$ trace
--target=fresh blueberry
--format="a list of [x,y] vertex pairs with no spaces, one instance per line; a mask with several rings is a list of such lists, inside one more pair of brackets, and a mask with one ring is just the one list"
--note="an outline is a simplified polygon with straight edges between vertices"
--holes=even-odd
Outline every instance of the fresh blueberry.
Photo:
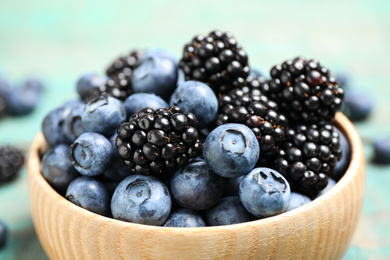
[[386,137],[385,138],[381,138],[375,141],[374,144],[374,156],[373,160],[375,163],[382,164],[390,164],[390,138]]
[[350,72],[348,70],[344,69],[338,69],[334,74],[334,76],[337,82],[340,86],[344,88],[348,86],[350,79]]
[[162,48],[156,47],[155,48],[151,48],[149,49],[145,52],[145,56],[142,58],[156,57],[165,58],[170,60],[175,64],[176,68],[178,64],[178,59],[175,54],[174,54],[168,50]]
[[116,189],[112,197],[111,204],[111,211],[114,218],[134,223],[154,225],[160,226],[165,223],[170,213],[172,204],[168,188],[155,177],[139,175],[130,175],[121,182]]
[[3,97],[0,93],[0,119],[4,116],[6,115],[7,109],[7,101],[5,97]]
[[205,214],[206,221],[208,225],[213,226],[227,225],[247,222],[255,219],[255,217],[250,214],[244,207],[241,202],[239,197],[235,196],[227,197],[222,198],[218,204],[207,210]]
[[256,66],[251,66],[250,69],[250,76],[252,76],[254,78],[263,77],[267,79],[270,78],[268,73],[263,70],[260,68]]
[[160,108],[168,108],[168,104],[160,97],[152,93],[135,93],[131,95],[124,101],[124,105],[126,109],[127,115],[129,117],[134,114],[138,113],[140,109],[147,108],[157,109]]
[[110,212],[109,205],[110,207],[110,199],[109,193],[106,186],[101,182],[94,178],[82,176],[82,177],[77,178],[70,183],[66,191],[66,199],[67,199],[78,206],[90,211],[104,216],[108,216]]
[[70,149],[69,145],[59,144],[49,149],[44,155],[41,162],[41,170],[44,177],[52,187],[60,193],[64,193],[66,191],[67,187],[71,181],[79,176],[78,172],[76,170],[73,166],[68,159],[70,153]]
[[81,134],[86,132],[82,124],[82,122],[81,118],[84,111],[85,105],[86,104],[80,103],[70,103],[67,105],[72,106],[71,111],[64,121],[64,132],[66,136],[70,142],[74,142]]
[[84,111],[82,115],[82,125],[86,131],[100,133],[104,135],[112,135],[119,125],[126,120],[126,111],[125,107],[121,101],[115,98],[111,97],[106,94],[104,94],[96,99],[91,100],[85,107]]
[[290,187],[288,181],[278,172],[269,168],[260,167],[262,168],[255,168],[244,177],[240,184],[239,191],[239,196],[244,207],[252,214],[258,217],[267,217],[276,215],[285,212],[289,204],[290,198]]
[[336,185],[336,181],[332,180],[334,179],[329,178],[327,186],[322,190],[320,191],[319,192],[316,197],[317,198],[324,194],[328,191],[333,187]]
[[153,93],[161,97],[165,100],[169,100],[172,93],[176,86],[177,78],[177,73],[175,64],[169,59],[156,56],[151,56],[142,59],[139,62],[133,73],[132,82],[133,91],[136,93]]
[[200,214],[195,211],[188,209],[187,209],[181,208],[183,209],[179,209],[169,216],[169,217],[164,225],[166,227],[205,227],[206,225]]
[[244,175],[234,178],[223,178],[224,184],[224,195],[225,197],[230,196],[239,196],[239,187],[241,180],[246,176]]
[[366,119],[371,113],[373,109],[375,104],[375,100],[371,93],[366,91],[358,90],[350,90],[345,93],[346,98],[342,109],[344,114],[352,121],[360,121]]
[[184,83],[186,80],[185,81],[185,76],[184,71],[180,68],[178,68],[177,71],[177,81],[176,85],[177,87]]
[[42,131],[46,141],[50,147],[54,145],[63,143],[65,144],[70,143],[64,131],[64,123],[67,117],[71,113],[71,108],[68,106],[65,106],[58,108],[51,111],[46,115],[42,123]]
[[111,180],[116,181],[121,181],[125,178],[130,175],[130,172],[124,161],[119,155],[119,153],[116,146],[116,140],[118,133],[116,132],[107,140],[109,140],[114,150],[112,159],[111,160],[111,166],[106,169],[103,174],[105,177]]
[[337,163],[334,169],[334,173],[333,177],[335,180],[339,180],[344,174],[348,168],[351,156],[351,151],[348,140],[346,138],[344,134],[336,127],[334,127],[334,130],[339,134],[341,147],[342,153],[340,160]]
[[0,249],[1,249],[5,246],[7,238],[7,229],[4,223],[0,220]]
[[204,160],[194,160],[184,167],[184,168],[177,170],[171,179],[170,186],[171,194],[174,200],[182,207],[194,210],[203,210],[209,208],[217,203],[221,198],[223,194],[223,182],[222,178],[209,169]]
[[69,159],[73,164],[76,169],[83,175],[88,176],[95,176],[101,174],[110,166],[112,157],[113,157],[115,151],[112,146],[110,142],[104,136],[97,133],[87,132],[82,134],[81,134],[71,146],[71,153]]
[[290,201],[286,211],[287,212],[302,206],[312,201],[311,200],[311,199],[305,195],[299,194],[301,193],[291,192],[290,197]]
[[208,166],[217,174],[223,177],[230,178],[235,178],[244,175],[253,169],[259,158],[260,150],[257,139],[251,129],[244,125],[229,123],[220,126],[214,129],[207,137],[204,143],[203,156]]
[[39,102],[41,98],[42,90],[42,83],[34,82],[32,80],[28,80],[23,87],[16,88],[12,88],[8,93],[7,99],[8,99],[7,109],[7,113],[11,115],[17,115],[15,116],[25,115],[31,113],[35,108]]
[[35,76],[33,77],[27,78],[27,79],[24,86],[25,89],[33,90],[37,92],[39,92],[43,90],[43,80],[39,77]]
[[203,83],[198,81],[187,81],[182,84],[176,88],[171,97],[170,101],[170,105],[173,106],[175,105],[179,107],[185,112],[194,114],[198,120],[198,124],[197,129],[204,129],[207,125],[213,121],[218,111],[218,101],[213,91],[210,87]]
[[99,87],[103,85],[108,81],[108,77],[106,76],[91,72],[90,72],[83,74],[80,78],[77,83],[77,91],[79,95],[82,99],[84,99],[90,91],[91,89]]

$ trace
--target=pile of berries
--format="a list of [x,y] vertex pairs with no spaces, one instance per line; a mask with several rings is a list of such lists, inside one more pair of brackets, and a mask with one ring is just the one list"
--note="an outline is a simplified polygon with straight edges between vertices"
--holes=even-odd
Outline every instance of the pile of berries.
[[49,146],[41,161],[41,173],[56,190],[74,204],[96,213],[129,222],[161,226],[196,227],[234,224],[277,215],[308,203],[332,187],[345,171],[349,164],[350,148],[344,135],[332,124],[335,114],[341,107],[344,93],[328,69],[318,61],[297,57],[270,68],[271,79],[250,66],[247,53],[230,32],[213,31],[207,35],[198,35],[184,47],[180,61],[169,51],[161,49],[137,50],[112,62],[105,74],[85,73],[76,84],[80,100],[70,101],[49,113],[43,121],[42,131]]

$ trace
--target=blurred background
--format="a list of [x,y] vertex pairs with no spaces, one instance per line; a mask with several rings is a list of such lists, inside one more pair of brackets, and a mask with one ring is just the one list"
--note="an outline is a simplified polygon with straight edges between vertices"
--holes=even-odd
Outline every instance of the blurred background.
[[[27,154],[31,141],[40,129],[42,120],[47,113],[70,99],[78,98],[75,86],[81,74],[90,71],[103,73],[113,60],[131,50],[161,47],[168,49],[180,58],[183,46],[197,34],[206,34],[215,29],[232,32],[248,53],[250,64],[268,72],[272,66],[299,55],[309,58],[317,58],[333,72],[347,72],[350,76],[347,87],[365,91],[375,98],[374,109],[367,120],[354,123],[364,142],[367,161],[367,181],[365,202],[359,226],[345,259],[390,259],[390,188],[390,167],[371,164],[373,142],[379,137],[390,136],[390,89],[389,85],[390,67],[390,1],[385,0],[369,1],[358,0],[330,1],[277,1],[243,0],[232,3],[228,1],[208,1],[202,0],[189,2],[176,0],[122,1],[96,1],[0,0],[0,73],[6,76],[14,86],[22,84],[26,77],[37,75],[43,79],[44,85],[43,94],[38,105],[32,113],[22,117],[8,116],[0,120],[0,145],[10,144],[19,147]],[[0,250],[0,259],[43,259],[47,258],[41,247],[33,229],[28,200],[25,167],[19,177],[11,183],[0,186],[0,218],[9,228],[10,233],[6,247]]]

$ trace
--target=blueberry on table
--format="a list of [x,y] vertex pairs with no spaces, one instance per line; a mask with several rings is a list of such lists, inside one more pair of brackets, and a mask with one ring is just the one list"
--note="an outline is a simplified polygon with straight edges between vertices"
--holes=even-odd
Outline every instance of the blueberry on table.
[[43,176],[52,187],[60,193],[66,192],[67,187],[71,181],[79,176],[78,173],[69,160],[70,149],[69,145],[60,144],[53,147],[49,148],[44,155],[41,162],[41,171]]
[[179,107],[186,113],[191,113],[195,115],[198,120],[198,129],[203,129],[213,121],[218,111],[218,101],[216,96],[211,88],[205,84],[199,81],[194,81],[190,80],[192,81],[187,81],[178,86],[173,93],[170,100],[170,104],[171,106],[175,105]]
[[134,223],[145,224],[160,226],[166,222],[171,210],[172,202],[168,188],[160,181],[155,177],[135,174],[124,179],[117,187],[112,197],[111,204],[111,208],[112,216],[117,219]]
[[240,198],[237,196],[226,197],[222,198],[218,204],[209,209],[205,213],[206,217],[206,221],[209,226],[214,226],[227,225],[247,222],[256,219],[255,217],[248,212],[242,204]]
[[203,149],[203,156],[208,166],[217,174],[223,177],[230,178],[235,178],[244,175],[253,169],[259,158],[260,152],[259,144],[255,135],[247,126],[240,124],[229,123],[220,126],[214,129],[206,138]]
[[110,166],[112,157],[113,157],[115,151],[110,142],[104,136],[97,133],[87,132],[79,136],[71,146],[71,151],[69,159],[74,166],[82,175],[89,176],[95,176],[101,174]]
[[108,216],[110,212],[110,196],[107,187],[101,182],[96,179],[91,177],[82,176],[73,180],[69,185],[66,191],[65,197],[70,201],[78,206],[90,211],[104,216]]
[[177,210],[169,216],[165,224],[163,225],[166,227],[205,227],[206,225],[203,219],[200,214],[193,210],[181,208]]
[[153,108],[151,109],[167,108],[169,107],[167,103],[160,97],[152,93],[134,93],[124,100],[124,105],[126,109],[127,116],[129,117],[134,114],[138,113],[138,111],[144,108]]
[[368,118],[374,108],[375,104],[375,100],[371,93],[366,91],[358,90],[350,90],[346,91],[344,104],[343,109],[343,113],[352,121],[361,121]]
[[374,142],[374,162],[381,164],[390,164],[390,138],[386,137],[388,138],[383,138],[379,139]]
[[7,238],[7,229],[4,223],[0,220],[0,250],[5,246]]
[[317,198],[329,191],[330,189],[336,185],[336,181],[335,181],[332,179],[330,177],[327,185],[323,190],[319,191],[319,192],[316,197]]
[[311,200],[308,196],[295,192],[291,192],[290,197],[290,201],[286,211],[287,212],[302,206],[310,202],[311,202]]
[[343,133],[336,127],[334,127],[334,129],[339,135],[340,139],[341,151],[342,151],[341,156],[334,169],[334,175],[331,177],[338,181],[342,176],[343,176],[347,169],[349,165],[351,157],[351,149],[348,141]]
[[273,169],[260,167],[261,168],[255,168],[244,177],[240,184],[239,193],[240,200],[244,206],[249,212],[257,217],[270,217],[285,212],[289,204],[290,198],[290,186],[287,180],[279,173]]
[[223,182],[222,178],[214,173],[203,160],[193,160],[183,168],[176,171],[172,177],[170,183],[170,190],[173,199],[182,207],[194,210],[203,210],[209,208],[217,203],[221,198],[223,194]]
[[83,127],[86,131],[100,133],[104,135],[112,135],[119,125],[126,120],[126,111],[125,107],[121,101],[115,98],[111,97],[106,94],[104,94],[97,98],[92,100],[86,105],[83,113],[81,118]]
[[77,91],[81,99],[85,100],[85,99],[88,95],[92,89],[97,88],[103,85],[108,81],[108,77],[107,76],[92,72],[87,72],[82,75],[79,79],[77,83]]

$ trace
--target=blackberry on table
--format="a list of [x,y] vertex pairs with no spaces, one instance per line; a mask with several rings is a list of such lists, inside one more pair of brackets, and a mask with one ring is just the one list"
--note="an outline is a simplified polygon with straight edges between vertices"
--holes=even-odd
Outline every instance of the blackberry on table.
[[331,124],[324,123],[319,124],[305,125],[298,125],[286,131],[286,142],[279,152],[276,165],[276,169],[286,177],[292,186],[312,197],[316,195],[321,190],[325,188],[328,182],[329,178],[333,176],[336,163],[340,160],[342,153],[340,138],[338,133]]
[[185,45],[183,52],[183,56],[180,62],[180,66],[184,72],[186,80],[197,80],[205,83],[211,87],[215,93],[225,93],[241,84],[249,75],[248,57],[247,54],[231,33],[227,32],[224,33],[218,30],[210,32],[207,36],[200,35],[196,36],[191,42]]
[[0,149],[0,183],[6,182],[11,180],[16,177],[16,176],[22,167],[24,163],[24,155],[22,151],[12,146],[5,146],[1,148]]
[[119,127],[116,142],[120,156],[123,158],[126,164],[132,172],[163,176],[169,173],[176,167],[184,166],[190,158],[195,158],[201,154],[202,148],[196,128],[197,121],[195,116],[191,113],[185,114],[177,107],[175,106],[168,109],[161,108],[156,110],[149,108],[142,109],[136,114],[130,117],[129,121],[124,123]]
[[261,86],[261,91],[279,104],[281,109],[290,120],[292,122],[310,124],[324,121],[333,122],[336,111],[340,110],[344,96],[344,91],[337,83],[335,79],[327,68],[321,65],[319,61],[314,59],[307,60],[303,57],[298,57],[291,60],[287,60],[280,65],[276,65],[270,70],[271,80]]

